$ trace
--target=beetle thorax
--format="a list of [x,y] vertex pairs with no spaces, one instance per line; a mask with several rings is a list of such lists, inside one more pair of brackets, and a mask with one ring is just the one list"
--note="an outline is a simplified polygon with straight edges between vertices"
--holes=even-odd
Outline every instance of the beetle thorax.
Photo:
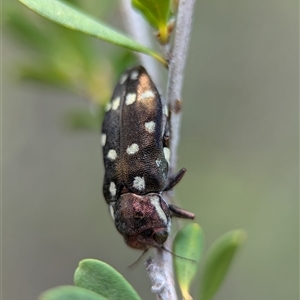
[[160,194],[156,193],[151,193],[144,195],[139,195],[132,193],[121,194],[119,199],[111,206],[116,228],[124,237],[125,241],[130,247],[138,249],[146,249],[150,247],[161,247],[166,240],[170,231],[171,219],[169,209],[167,204]]

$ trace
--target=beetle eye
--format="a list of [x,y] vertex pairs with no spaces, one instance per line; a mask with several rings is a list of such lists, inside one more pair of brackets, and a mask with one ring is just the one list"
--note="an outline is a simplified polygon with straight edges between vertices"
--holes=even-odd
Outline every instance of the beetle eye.
[[142,236],[145,238],[151,238],[151,237],[153,234],[153,229],[148,229],[142,232]]
[[168,231],[164,229],[163,229],[159,231],[154,233],[153,238],[155,241],[156,242],[160,245],[161,245],[167,240],[168,236]]

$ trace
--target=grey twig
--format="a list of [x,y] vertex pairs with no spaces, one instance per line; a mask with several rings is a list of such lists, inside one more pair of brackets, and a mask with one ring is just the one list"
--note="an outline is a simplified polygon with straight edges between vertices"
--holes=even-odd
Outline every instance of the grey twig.
[[179,141],[181,120],[181,112],[182,90],[185,66],[191,30],[192,19],[194,8],[195,0],[181,0],[179,3],[174,43],[173,49],[170,55],[167,97],[167,102],[171,111],[171,130],[170,149],[171,153],[170,170],[171,174],[175,170],[177,161],[177,150]]
[[[180,135],[182,90],[185,64],[186,60],[190,36],[195,0],[180,0],[179,3],[177,18],[177,23],[175,29],[175,35],[173,48],[170,54],[167,93],[166,99],[170,110],[170,119],[171,129],[170,148],[171,153],[170,166],[170,173],[172,174],[176,171],[177,157],[177,151]],[[170,297],[167,299],[177,299],[174,281],[174,277],[172,259],[172,255],[165,251],[158,249],[157,260],[166,279],[166,286],[169,290]],[[172,249],[172,241],[170,236],[165,246],[169,249]],[[172,202],[172,193],[166,193],[166,197],[169,203]]]
[[[194,8],[195,0],[180,0],[178,10],[173,49],[169,55],[169,68],[167,92],[167,102],[171,112],[170,118],[171,126],[170,152],[171,150],[170,172],[171,174],[175,172],[177,159],[177,149],[179,141],[179,134],[181,119],[181,97],[184,74],[184,70],[191,31],[192,17]],[[158,299],[165,300],[176,300],[177,298],[174,280],[172,257],[170,253],[162,249],[157,249],[157,256],[155,261],[150,257],[146,262],[146,270],[153,284],[152,291],[156,294]],[[122,0],[121,2],[127,28],[132,37],[136,40],[147,46],[151,46],[149,35],[145,22],[137,13],[133,11],[128,0]],[[140,60],[156,83],[160,83],[160,78],[157,66],[152,59],[142,54],[138,54]],[[168,249],[172,249],[172,240],[170,236],[164,246]],[[172,193],[166,193],[167,200],[171,200]]]
[[168,290],[166,287],[166,279],[159,265],[150,257],[146,260],[145,264],[147,273],[152,283],[152,286],[151,291],[156,294],[158,299],[164,300],[171,299],[169,293],[168,295]]

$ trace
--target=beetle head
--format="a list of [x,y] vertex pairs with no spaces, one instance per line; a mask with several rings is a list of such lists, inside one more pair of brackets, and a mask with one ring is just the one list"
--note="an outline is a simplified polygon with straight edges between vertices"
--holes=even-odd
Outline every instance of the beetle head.
[[111,204],[112,212],[116,228],[123,235],[127,245],[133,248],[144,250],[153,247],[161,247],[167,239],[169,234],[171,222],[171,215],[167,204],[160,194],[152,193],[145,195],[139,195],[132,193],[121,194],[119,199],[113,204]]

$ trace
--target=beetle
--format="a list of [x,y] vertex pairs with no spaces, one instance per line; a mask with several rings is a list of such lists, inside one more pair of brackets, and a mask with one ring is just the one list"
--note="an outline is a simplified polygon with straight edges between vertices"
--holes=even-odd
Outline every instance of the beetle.
[[103,193],[106,201],[109,206],[111,214],[117,229],[124,238],[127,245],[135,249],[146,250],[151,247],[161,248],[168,237],[171,225],[172,216],[183,218],[194,219],[194,214],[166,202],[162,196],[163,192],[172,189],[182,178],[186,170],[182,168],[177,174],[169,175],[169,165],[170,151],[168,146],[169,130],[168,110],[166,105],[163,105],[158,91],[147,72],[141,65],[126,71],[121,77],[113,93],[111,100],[107,105],[102,127],[101,141],[103,149],[103,156],[105,171],[103,186]]

